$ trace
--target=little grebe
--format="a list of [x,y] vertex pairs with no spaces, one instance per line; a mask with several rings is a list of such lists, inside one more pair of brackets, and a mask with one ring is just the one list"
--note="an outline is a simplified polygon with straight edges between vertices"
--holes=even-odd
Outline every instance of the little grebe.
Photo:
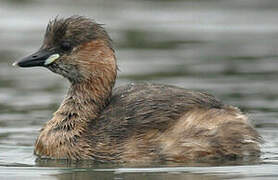
[[89,159],[101,162],[115,162],[119,163],[130,162],[142,162],[165,161],[181,162],[217,159],[234,159],[260,155],[260,145],[261,139],[257,132],[248,122],[247,117],[238,108],[223,104],[213,96],[206,93],[191,91],[173,86],[146,83],[138,84],[130,84],[126,86],[117,88],[112,91],[117,74],[116,60],[110,37],[102,27],[91,19],[80,16],[74,16],[64,19],[55,19],[49,22],[41,48],[35,53],[13,64],[22,67],[42,66],[65,77],[70,81],[71,85],[66,96],[53,118],[44,125],[36,141],[34,153],[41,158],[66,159]]

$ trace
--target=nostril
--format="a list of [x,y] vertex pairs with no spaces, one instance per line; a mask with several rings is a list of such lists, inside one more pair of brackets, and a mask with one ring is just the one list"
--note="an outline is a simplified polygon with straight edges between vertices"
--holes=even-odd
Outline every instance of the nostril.
[[32,58],[37,58],[37,55],[33,55]]

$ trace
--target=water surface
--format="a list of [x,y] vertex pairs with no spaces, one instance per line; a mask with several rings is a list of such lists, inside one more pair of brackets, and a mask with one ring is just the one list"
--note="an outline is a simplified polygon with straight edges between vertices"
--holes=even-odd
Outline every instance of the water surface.
[[[85,179],[235,179],[278,179],[278,80],[278,55],[277,51],[278,43],[278,2],[273,0],[227,0],[169,1],[165,0],[155,1],[140,0],[96,1],[83,0],[79,1],[53,0],[40,1],[36,0],[0,0],[0,153],[0,179]],[[57,15],[68,16],[73,14],[86,15],[106,24],[106,28],[114,40],[120,69],[117,86],[131,82],[148,81],[175,85],[190,89],[207,91],[221,99],[226,103],[240,107],[244,112],[248,113],[255,126],[266,142],[262,146],[263,153],[261,159],[257,161],[196,164],[147,165],[143,166],[95,165],[90,162],[76,163],[57,161],[43,161],[37,162],[33,152],[33,144],[43,123],[49,120],[63,98],[69,84],[62,78],[42,68],[22,69],[11,67],[13,61],[38,49],[42,40],[44,30],[49,19]]]

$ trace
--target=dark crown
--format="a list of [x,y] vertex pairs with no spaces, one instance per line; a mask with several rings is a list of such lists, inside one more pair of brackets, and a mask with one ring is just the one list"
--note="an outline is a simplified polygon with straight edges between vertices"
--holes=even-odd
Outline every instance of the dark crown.
[[66,19],[62,18],[58,18],[58,17],[54,19],[49,22],[46,31],[44,41],[44,45],[45,45],[49,47],[53,47],[58,46],[63,43],[66,42],[70,43],[73,47],[81,44],[87,42],[98,39],[101,39],[105,41],[110,48],[112,48],[112,43],[111,39],[101,24],[97,24],[94,20],[81,16],[72,16]]

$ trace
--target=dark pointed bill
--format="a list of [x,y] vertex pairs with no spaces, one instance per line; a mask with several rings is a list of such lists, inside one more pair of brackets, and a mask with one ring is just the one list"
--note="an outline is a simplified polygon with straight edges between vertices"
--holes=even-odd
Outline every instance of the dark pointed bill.
[[30,56],[25,57],[19,61],[13,63],[13,66],[26,67],[42,66],[46,66],[49,65],[59,58],[61,56],[57,53],[55,53],[45,50],[39,50],[39,51],[35,53],[30,55]]

